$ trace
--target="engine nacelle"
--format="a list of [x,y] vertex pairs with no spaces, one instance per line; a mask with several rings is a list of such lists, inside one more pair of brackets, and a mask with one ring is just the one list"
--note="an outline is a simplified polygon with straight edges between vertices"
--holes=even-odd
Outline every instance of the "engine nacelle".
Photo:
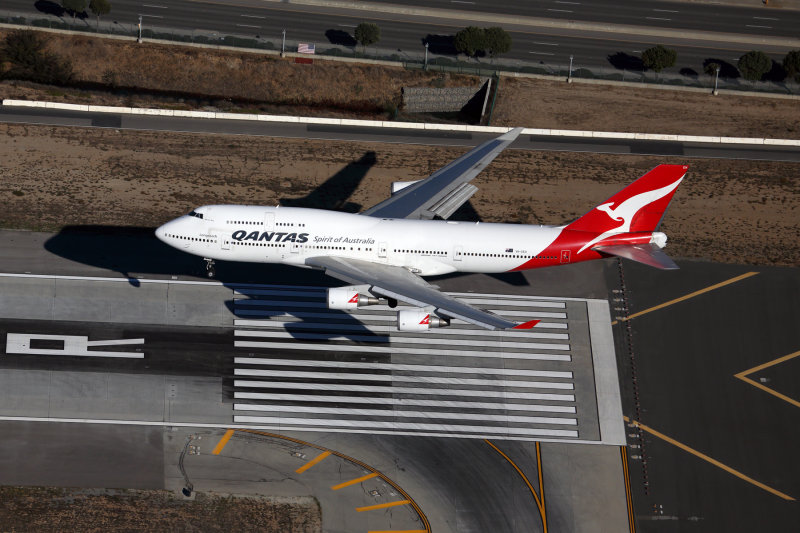
[[424,310],[402,310],[397,312],[397,326],[399,331],[426,331],[431,328],[445,327],[449,325],[449,320],[444,319]]
[[354,287],[340,287],[338,288],[329,288],[327,292],[327,303],[329,309],[340,310],[347,310],[365,306],[379,304],[380,300],[374,297],[361,294]]
[[414,181],[405,181],[393,182],[391,188],[391,194],[393,195],[407,187],[419,182],[420,180],[416,180]]

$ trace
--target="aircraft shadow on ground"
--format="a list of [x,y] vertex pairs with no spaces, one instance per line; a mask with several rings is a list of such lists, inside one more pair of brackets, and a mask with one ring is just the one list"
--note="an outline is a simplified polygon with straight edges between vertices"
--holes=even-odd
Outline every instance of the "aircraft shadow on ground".
[[376,163],[376,152],[368,151],[359,159],[350,163],[343,168],[306,196],[302,198],[283,198],[279,200],[281,206],[323,209],[356,213],[360,211],[362,207],[360,204],[348,201],[351,196],[368,172]]

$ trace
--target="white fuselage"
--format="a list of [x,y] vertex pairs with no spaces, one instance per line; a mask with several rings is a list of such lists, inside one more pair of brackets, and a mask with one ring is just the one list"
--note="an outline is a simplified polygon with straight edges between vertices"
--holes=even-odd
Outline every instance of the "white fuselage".
[[234,261],[276,263],[305,266],[305,258],[324,256],[346,257],[404,267],[422,276],[440,275],[455,272],[497,273],[516,269],[527,263],[524,269],[557,264],[561,262],[557,253],[545,252],[562,232],[562,227],[425,220],[383,219],[360,215],[305,208],[223,205],[201,207],[158,228],[156,235],[164,242],[189,253],[211,259]]

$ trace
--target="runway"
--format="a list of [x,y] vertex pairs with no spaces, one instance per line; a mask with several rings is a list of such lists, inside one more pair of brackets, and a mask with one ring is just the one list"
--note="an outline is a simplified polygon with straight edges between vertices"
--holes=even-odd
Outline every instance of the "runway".
[[[0,121],[12,123],[159,131],[230,135],[250,135],[286,138],[336,140],[355,142],[382,142],[394,144],[417,144],[472,147],[497,135],[466,132],[433,131],[355,126],[336,126],[239,120],[214,120],[176,117],[166,117],[26,108],[2,106],[0,110]],[[683,157],[739,159],[775,161],[800,161],[800,152],[796,148],[770,145],[728,144],[622,139],[573,138],[524,135],[512,144],[511,149],[647,155],[657,155],[667,157]]]

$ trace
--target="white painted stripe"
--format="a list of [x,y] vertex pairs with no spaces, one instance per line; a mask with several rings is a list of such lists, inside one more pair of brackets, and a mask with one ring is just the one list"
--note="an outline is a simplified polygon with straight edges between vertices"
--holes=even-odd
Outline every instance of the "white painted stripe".
[[7,273],[0,273],[0,277],[62,280],[89,281],[96,281],[130,283],[130,279],[136,279],[137,282],[144,283],[188,285],[222,286],[222,282],[209,282],[156,279],[133,278],[123,277],[103,277],[81,276],[49,275]]
[[672,20],[668,18],[653,17],[644,17],[648,20],[668,21]]
[[372,394],[384,393],[435,396],[459,396],[474,397],[478,395],[482,397],[517,399],[529,401],[537,400],[575,402],[575,397],[571,394],[539,393],[483,390],[437,389],[433,388],[367,385],[294,382],[278,382],[254,380],[234,380],[234,387],[254,388],[338,391],[349,392],[360,392]]
[[554,53],[542,52],[533,51],[529,51],[530,54],[539,55],[553,56],[555,55]]
[[[324,291],[316,290],[302,290],[268,289],[260,289],[258,290],[249,290],[245,293],[252,296],[271,296],[294,297],[298,297],[317,298],[321,300],[325,300],[326,296]],[[247,300],[237,299],[233,301],[238,304],[244,301],[259,301],[257,300]],[[237,290],[233,293],[245,294],[243,290]]]
[[572,406],[531,404],[523,403],[505,403],[439,400],[433,400],[373,397],[335,396],[311,395],[276,393],[234,392],[234,399],[268,400],[279,401],[290,401],[310,403],[343,403],[372,404],[396,406],[409,406],[486,410],[527,411],[534,412],[556,412],[574,414],[577,410]]
[[518,352],[496,351],[489,353],[485,351],[433,349],[397,347],[342,345],[335,344],[287,343],[278,343],[251,341],[235,341],[234,346],[240,348],[268,348],[285,351],[289,350],[322,351],[330,353],[337,352],[374,353],[464,357],[474,357],[529,360],[571,361],[571,356],[566,354],[553,354]]
[[[141,359],[145,357],[143,352],[104,351],[88,349],[92,346],[119,345],[144,344],[144,338],[100,341],[88,341],[88,336],[35,334],[19,333],[7,333],[5,354],[34,355],[73,356],[88,357],[129,358]],[[35,341],[51,341],[60,342],[61,346],[54,348],[32,348],[31,343]]]
[[747,25],[745,26],[751,28],[767,29],[771,29],[773,28],[769,26],[757,25]]
[[[457,378],[434,376],[404,376],[400,375],[334,372],[291,371],[277,370],[245,369],[237,368],[233,370],[235,376],[246,376],[335,380],[369,381],[390,382],[421,383],[434,383],[467,386],[480,386],[553,389],[570,390],[574,389],[572,383],[557,382],[516,380],[467,378]],[[479,395],[484,391],[476,390],[473,394]]]
[[654,7],[653,11],[656,12],[676,13],[679,13],[679,11],[675,10],[659,9],[655,9]]
[[263,16],[253,15],[242,14],[239,16],[243,17],[248,18],[265,19],[267,17]]
[[[379,310],[377,306],[371,307],[363,313],[342,312],[330,310],[320,313],[301,311],[286,311],[284,307],[271,305],[249,300],[240,300],[241,305],[259,307],[255,310],[235,308],[233,313],[243,315],[256,315],[260,312],[266,316],[288,316],[318,318],[330,318],[343,317],[342,313],[346,313],[351,318],[362,321],[367,320],[377,320],[396,321],[396,310],[387,309]],[[536,318],[567,319],[567,313],[532,311],[525,311],[502,309],[489,309],[487,310],[504,317],[515,318]]]
[[258,29],[262,28],[260,26],[252,25],[240,24],[236,24],[237,27],[250,28]]
[[[540,301],[531,299],[517,300],[477,297],[473,295],[460,295],[454,296],[461,302],[473,304],[518,307],[530,307],[553,308],[564,309],[566,306],[564,302]],[[307,291],[297,291],[293,292],[285,291],[263,291],[265,296],[278,296],[282,298],[297,296],[301,296],[309,298],[314,298],[319,297],[319,302],[313,303],[322,303],[327,309],[327,303],[324,294]],[[270,298],[257,298],[245,299],[242,298],[234,300],[235,305],[284,305],[291,302],[284,299],[278,300]],[[391,309],[386,305],[379,304],[379,305],[370,306],[371,309]],[[302,300],[299,304],[311,303]],[[249,304],[243,302],[255,302]]]
[[426,411],[409,411],[382,409],[336,408],[295,406],[252,404],[234,404],[234,411],[270,411],[276,413],[282,412],[303,413],[311,413],[323,415],[328,414],[348,416],[361,416],[439,419],[488,421],[510,423],[536,424],[577,425],[577,420],[573,418],[545,417],[535,417],[512,415],[493,415],[466,413]]
[[329,334],[321,333],[311,333],[278,331],[276,332],[259,330],[255,331],[245,330],[235,330],[234,335],[241,337],[253,337],[283,339],[328,340],[328,341],[336,339],[358,342],[371,342],[399,344],[423,344],[427,345],[439,343],[443,343],[453,346],[469,346],[474,347],[481,346],[494,349],[500,349],[500,347],[560,350],[570,351],[570,344],[552,344],[503,341],[488,341],[484,342],[474,339],[463,340],[459,339],[442,339],[419,337],[379,336],[339,334],[335,332]]
[[[235,315],[240,316],[270,317],[270,319],[261,320],[243,319],[234,319],[234,325],[238,327],[268,327],[280,318],[312,319],[319,318],[334,320],[339,320],[343,323],[354,322],[381,322],[396,323],[397,319],[395,315],[377,314],[349,314],[345,317],[331,312],[325,313],[301,312],[288,313],[279,311],[252,309],[234,309]],[[568,329],[568,323],[541,322],[536,325],[536,329]],[[524,336],[526,332],[514,331],[505,332],[519,336]],[[535,313],[525,313],[529,315],[550,314],[558,313]],[[448,330],[458,329],[460,331],[465,331],[452,325]],[[288,323],[295,323],[288,320],[284,321]]]
[[291,366],[345,368],[354,368],[412,372],[429,372],[475,374],[485,374],[515,376],[544,377],[563,379],[572,379],[573,373],[569,371],[542,371],[507,368],[459,367],[440,365],[421,365],[382,363],[331,361],[303,360],[297,359],[278,359],[235,357],[234,364],[241,364],[275,366]]
[[565,308],[565,302],[555,302],[528,300],[517,300],[513,301],[494,298],[470,298],[458,297],[458,300],[465,303],[486,305],[507,306],[530,307],[557,308]]
[[552,12],[560,12],[569,13],[573,13],[573,11],[572,10],[554,9],[547,9],[547,11]]
[[[145,340],[144,338],[137,338],[133,339],[125,339],[94,341],[87,341],[85,346],[100,346],[121,345],[144,344]],[[42,336],[37,336],[38,339]]]
[[[312,329],[317,330],[330,330],[334,332],[353,331],[365,333],[369,332],[385,334],[389,333],[398,338],[405,338],[409,333],[399,332],[396,325],[373,325],[337,323],[286,321],[273,320],[268,324],[262,324],[263,328],[279,328],[285,330]],[[447,337],[454,335],[511,338],[534,338],[558,340],[569,340],[569,335],[562,333],[551,333],[535,332],[531,330],[517,331],[502,330],[494,331],[478,329],[467,329],[435,328],[425,334],[427,338],[435,338],[443,335]],[[538,328],[538,324],[534,329]]]
[[477,434],[493,433],[498,434],[541,436],[562,437],[578,437],[578,432],[573,430],[558,430],[548,429],[458,425],[436,424],[426,424],[395,422],[337,420],[276,417],[234,416],[234,423],[245,423],[274,424],[282,427],[287,424],[292,424],[318,427],[333,426],[378,429],[396,429],[465,432]]

